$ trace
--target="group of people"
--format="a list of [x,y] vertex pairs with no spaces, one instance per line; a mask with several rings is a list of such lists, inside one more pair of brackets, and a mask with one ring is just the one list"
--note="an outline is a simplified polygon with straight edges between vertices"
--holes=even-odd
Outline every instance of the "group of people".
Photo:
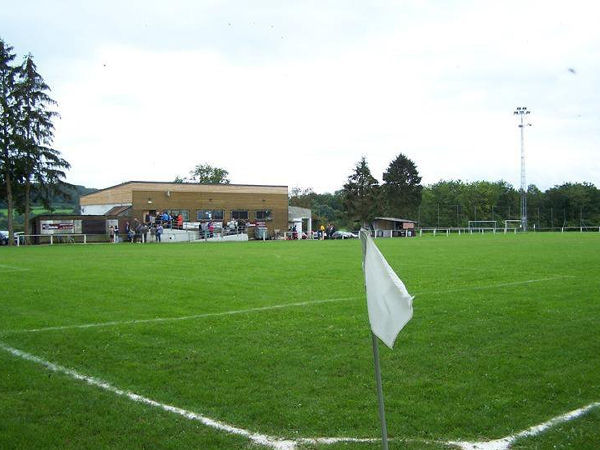
[[[125,236],[125,241],[132,243],[142,243],[149,242],[148,238],[148,234],[150,234],[152,240],[156,242],[161,242],[164,228],[161,222],[156,222],[152,223],[150,222],[142,223],[135,217],[131,224],[127,221],[124,228]],[[109,226],[109,232],[110,242],[117,243],[120,241],[119,234],[119,229],[118,224]]]
[[117,243],[119,242],[119,231],[118,222],[115,226],[111,225],[109,228],[109,232],[110,242]]
[[169,212],[165,210],[161,213],[155,215],[150,213],[146,214],[145,218],[145,222],[150,228],[155,227],[160,223],[164,228],[175,229],[183,229],[183,225],[184,219],[182,214],[180,213],[176,215]]
[[[165,211],[156,215],[150,214],[146,214],[144,223],[135,218],[131,222],[127,221],[124,225],[124,241],[132,243],[161,242],[163,234],[165,229],[183,229],[183,217],[181,214],[174,216]],[[212,237],[216,234],[235,234],[245,229],[246,225],[246,221],[233,219],[229,222],[202,221],[199,225],[199,235],[201,239]],[[109,234],[110,242],[116,243],[120,241],[118,224],[109,226]]]
[[151,213],[146,214],[144,222],[140,222],[137,218],[133,219],[132,223],[126,222],[125,227],[126,241],[132,243],[143,243],[152,241],[160,243],[165,229],[183,229],[183,216],[181,213],[177,215],[171,213],[166,210],[155,215]]
[[212,238],[216,234],[222,234],[226,235],[237,234],[245,231],[247,225],[245,221],[241,219],[237,220],[233,219],[228,222],[201,221],[199,225],[199,236],[201,239]]
[[[330,224],[327,225],[321,224],[317,231],[312,231],[312,235],[308,237],[305,233],[301,237],[301,239],[305,239],[309,238],[317,240],[333,239],[333,235],[336,230],[334,225]],[[288,230],[287,239],[295,240],[299,238],[297,228],[295,224],[290,226]]]
[[336,231],[335,226],[329,223],[326,228],[322,223],[317,233],[317,238],[318,240],[331,239],[335,231]]

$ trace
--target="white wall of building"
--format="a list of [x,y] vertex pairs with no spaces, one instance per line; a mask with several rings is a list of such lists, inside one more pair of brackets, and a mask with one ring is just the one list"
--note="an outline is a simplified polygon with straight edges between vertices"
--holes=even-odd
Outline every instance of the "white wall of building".
[[114,204],[110,204],[90,205],[81,206],[81,215],[103,215],[107,212],[114,207],[119,206],[131,206],[131,203],[118,203]]

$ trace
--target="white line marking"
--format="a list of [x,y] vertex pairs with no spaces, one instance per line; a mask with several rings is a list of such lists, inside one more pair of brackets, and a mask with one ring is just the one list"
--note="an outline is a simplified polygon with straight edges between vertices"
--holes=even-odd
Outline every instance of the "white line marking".
[[475,286],[460,288],[437,291],[425,291],[416,293],[415,295],[432,294],[440,294],[454,292],[469,291],[482,290],[513,286],[527,284],[537,283],[546,281],[550,281],[567,278],[575,278],[574,276],[566,275],[561,275],[552,277],[513,282],[502,283],[493,285]]
[[22,268],[8,265],[0,264],[0,269],[5,269],[1,271],[3,272],[12,271],[28,271],[31,269],[27,268]]
[[531,427],[516,434],[512,435],[496,440],[479,442],[453,441],[447,443],[458,446],[464,450],[505,450],[509,448],[512,443],[521,438],[528,437],[532,437],[542,433],[552,427],[570,421],[583,415],[595,408],[600,407],[600,402],[595,402],[586,406],[553,418],[541,424]]
[[[377,443],[381,442],[381,438],[361,438],[339,437],[323,437],[319,438],[300,438],[296,439],[296,444],[321,445],[331,445],[341,443]],[[388,441],[393,442],[407,442],[431,444],[436,444],[447,445],[446,441],[436,441],[424,439],[412,438],[388,438]]]
[[[132,392],[120,389],[103,380],[93,377],[84,375],[74,370],[55,364],[31,354],[9,346],[0,341],[0,348],[17,357],[39,364],[52,371],[65,374],[70,377],[139,403],[158,408],[184,417],[190,420],[198,421],[207,426],[220,431],[245,437],[258,444],[270,447],[279,450],[294,450],[298,444],[327,445],[346,442],[364,443],[379,442],[378,438],[323,437],[319,438],[299,438],[295,440],[285,439],[252,432],[205,416],[204,415],[159,402]],[[438,441],[410,438],[396,440],[410,442],[437,443],[447,445],[457,446],[464,450],[507,450],[512,443],[521,438],[535,436],[556,425],[575,419],[600,406],[600,402],[594,402],[582,408],[577,409],[551,419],[541,424],[531,427],[516,434],[495,440],[478,442],[458,441]]]
[[103,380],[93,377],[81,374],[74,370],[55,364],[33,355],[9,346],[0,341],[0,348],[14,355],[22,358],[28,361],[37,363],[52,371],[64,374],[70,377],[87,383],[122,397],[125,397],[133,401],[164,410],[184,417],[188,419],[198,421],[209,427],[232,434],[243,436],[258,444],[281,450],[292,450],[297,446],[295,441],[280,439],[279,438],[252,432],[218,421],[197,413],[155,401],[151,399],[132,392],[120,389]]
[[[141,319],[136,319],[125,321],[114,321],[73,325],[57,326],[23,330],[8,330],[0,331],[1,334],[33,333],[47,331],[74,329],[81,329],[122,325],[161,322],[186,320],[209,317],[239,314],[284,308],[298,306],[305,306],[324,303],[355,300],[365,297],[348,297],[344,298],[318,300],[284,304],[230,311],[165,318]],[[415,296],[465,291],[490,289],[549,281],[567,278],[576,278],[573,276],[563,275],[546,278],[504,283],[482,286],[478,286],[444,290],[438,291],[427,291],[417,292]]]
[[73,329],[80,329],[121,325],[175,321],[230,315],[271,310],[299,306],[306,306],[326,303],[347,301],[359,299],[362,297],[348,297],[342,298],[309,301],[283,304],[237,310],[192,315],[166,318],[138,319],[123,321],[115,321],[74,325],[58,326],[24,330],[7,330],[1,332],[4,334],[27,333],[32,333],[46,331]]

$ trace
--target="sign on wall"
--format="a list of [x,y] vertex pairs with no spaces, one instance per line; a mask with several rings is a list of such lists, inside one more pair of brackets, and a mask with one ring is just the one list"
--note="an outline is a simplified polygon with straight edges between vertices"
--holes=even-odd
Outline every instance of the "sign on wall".
[[63,234],[81,234],[82,224],[82,220],[40,220],[40,234],[46,235]]

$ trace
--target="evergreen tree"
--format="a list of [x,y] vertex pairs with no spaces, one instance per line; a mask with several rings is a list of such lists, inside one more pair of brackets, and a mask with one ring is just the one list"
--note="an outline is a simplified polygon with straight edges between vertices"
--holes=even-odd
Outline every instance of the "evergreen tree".
[[379,205],[380,187],[378,181],[372,176],[365,157],[363,156],[356,166],[353,174],[348,177],[348,181],[344,186],[343,190],[344,206],[350,219],[360,222],[363,227],[367,228],[369,224],[380,211]]
[[13,221],[14,201],[13,190],[15,158],[15,98],[14,94],[15,74],[15,69],[11,64],[16,55],[12,52],[13,48],[0,39],[0,169],[2,185],[2,195],[6,200],[8,220],[7,225],[9,236],[9,245],[14,245],[14,230]]
[[32,192],[32,187],[38,191],[37,196],[47,208],[51,208],[50,201],[53,195],[58,192],[65,176],[64,170],[70,167],[69,163],[62,158],[59,151],[51,147],[54,136],[54,130],[53,119],[59,115],[48,107],[57,104],[47,93],[50,89],[39,73],[31,55],[27,55],[17,72],[18,76],[16,84],[17,118],[16,126],[17,136],[17,164],[15,174],[18,179],[21,190],[19,198],[19,205],[24,214],[24,227],[25,235],[29,234],[29,222]]
[[414,162],[402,154],[399,154],[394,161],[391,162],[383,176],[384,183],[382,187],[383,198],[385,207],[385,214],[392,217],[405,218],[409,218],[413,216],[421,202],[422,194],[421,178]]

